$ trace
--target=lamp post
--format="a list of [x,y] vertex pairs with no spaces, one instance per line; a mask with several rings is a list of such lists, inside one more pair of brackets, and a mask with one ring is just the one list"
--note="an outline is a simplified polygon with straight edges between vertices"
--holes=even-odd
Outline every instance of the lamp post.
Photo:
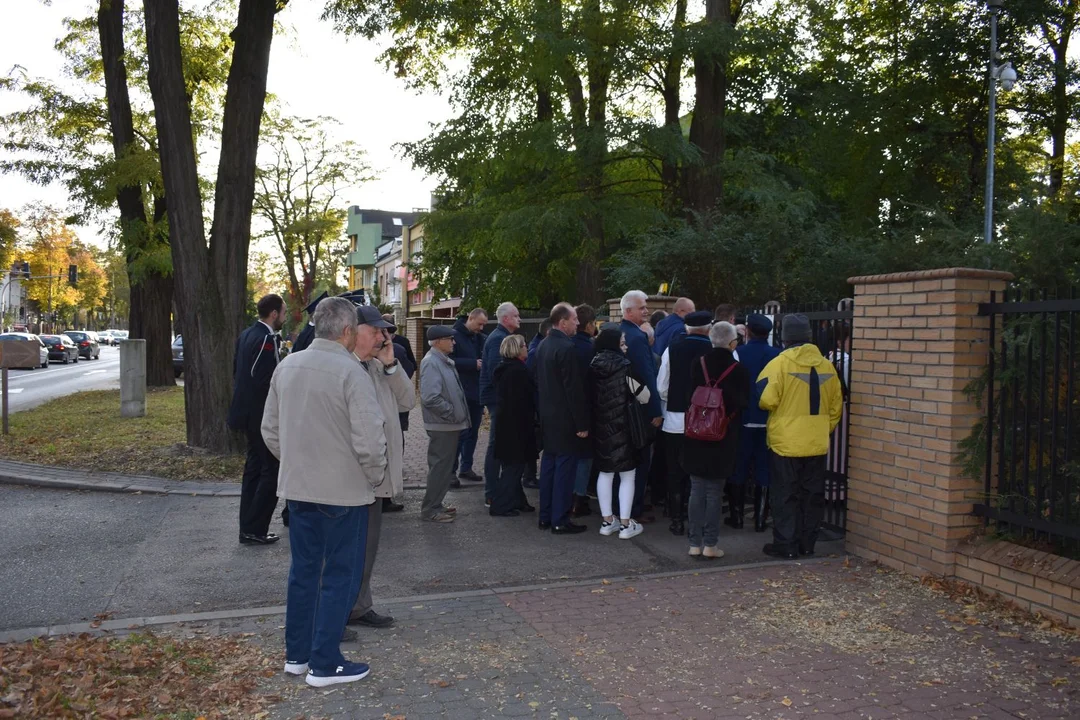
[[988,68],[989,104],[987,159],[985,197],[984,239],[987,244],[993,243],[993,218],[996,112],[996,103],[997,83],[1001,83],[1003,89],[1007,91],[1012,89],[1018,76],[1009,61],[997,66],[999,58],[997,46],[997,33],[998,17],[1005,0],[987,0],[987,5],[990,23],[990,50]]

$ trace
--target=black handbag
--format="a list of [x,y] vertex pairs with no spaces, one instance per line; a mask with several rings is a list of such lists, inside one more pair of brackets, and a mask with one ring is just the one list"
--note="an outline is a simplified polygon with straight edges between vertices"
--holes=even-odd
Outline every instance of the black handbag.
[[647,416],[647,406],[638,401],[637,396],[646,386],[641,382],[637,393],[632,393],[627,386],[626,394],[626,415],[631,443],[636,450],[642,450],[653,442],[655,438],[656,429],[652,424]]

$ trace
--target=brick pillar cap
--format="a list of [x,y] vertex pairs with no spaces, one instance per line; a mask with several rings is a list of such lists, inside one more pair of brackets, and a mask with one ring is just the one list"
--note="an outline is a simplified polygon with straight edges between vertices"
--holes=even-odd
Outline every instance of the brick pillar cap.
[[1015,276],[1010,272],[971,268],[944,268],[887,274],[850,277],[847,282],[853,285],[866,285],[939,279],[944,278],[966,278],[1011,281]]

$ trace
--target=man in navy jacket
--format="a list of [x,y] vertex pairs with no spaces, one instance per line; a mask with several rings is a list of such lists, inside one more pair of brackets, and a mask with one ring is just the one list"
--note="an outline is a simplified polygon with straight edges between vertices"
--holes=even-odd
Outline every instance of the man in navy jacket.
[[482,358],[484,346],[487,337],[482,331],[487,321],[487,312],[482,308],[476,308],[466,316],[459,317],[453,329],[455,341],[454,348],[450,355],[456,367],[467,402],[470,418],[470,426],[461,432],[455,462],[455,470],[460,469],[458,478],[473,481],[483,481],[482,477],[473,471],[473,458],[479,430],[483,415],[483,406],[480,400],[480,376],[483,363]]
[[242,479],[240,506],[240,544],[266,544],[277,542],[279,536],[267,531],[277,503],[277,479],[279,463],[264,442],[261,430],[262,418],[273,374],[279,362],[280,338],[279,332],[285,320],[287,310],[284,299],[271,293],[257,302],[258,320],[242,332],[237,341],[234,357],[234,391],[227,419],[229,428],[245,431],[247,439],[247,454]]
[[[658,371],[648,337],[641,327],[648,319],[647,295],[639,290],[631,290],[622,297],[620,304],[623,319],[620,325],[625,337],[627,347],[626,354],[631,363],[634,373],[648,388],[650,397],[646,405],[647,415],[654,427],[660,428],[663,419],[656,379]],[[636,488],[631,516],[636,519],[642,518],[644,504],[645,486],[649,472],[649,454],[646,452],[635,476]]]
[[520,323],[520,314],[514,303],[504,302],[496,310],[496,318],[498,325],[484,341],[479,381],[479,400],[487,408],[489,416],[489,435],[484,467],[485,500],[488,501],[492,498],[501,468],[494,454],[495,443],[494,438],[497,422],[497,403],[496,388],[493,381],[493,372],[501,360],[500,346],[504,338],[519,331]]
[[686,337],[685,318],[688,314],[695,312],[695,303],[688,298],[682,297],[677,299],[671,314],[659,322],[655,329],[655,339],[652,351],[657,355],[662,357],[666,349],[679,340]]
[[[579,323],[577,332],[570,339],[574,345],[574,349],[581,364],[586,384],[590,375],[589,369],[595,352],[593,340],[597,333],[596,324],[596,310],[588,304],[582,304],[575,307]],[[592,454],[590,449],[584,456],[579,458],[576,468],[574,487],[574,498],[571,514],[575,517],[583,517],[591,514],[587,495],[592,465]],[[592,392],[587,386],[585,392]]]

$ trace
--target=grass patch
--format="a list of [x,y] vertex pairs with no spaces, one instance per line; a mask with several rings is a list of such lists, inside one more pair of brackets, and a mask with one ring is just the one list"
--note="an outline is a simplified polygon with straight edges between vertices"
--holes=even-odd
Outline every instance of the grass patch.
[[238,481],[242,474],[244,459],[242,455],[217,455],[186,446],[183,387],[147,390],[147,416],[140,418],[120,418],[119,390],[82,392],[53,400],[36,408],[10,415],[11,435],[0,438],[0,458],[25,462],[127,474],[147,475],[173,479],[225,480]]
[[[146,632],[120,639],[85,635],[0,645],[0,718],[158,718],[172,720],[265,718],[267,707],[280,698],[260,691],[260,681],[273,676],[276,663],[263,649],[238,635],[180,639]],[[193,665],[206,669],[198,674],[190,672]]]

